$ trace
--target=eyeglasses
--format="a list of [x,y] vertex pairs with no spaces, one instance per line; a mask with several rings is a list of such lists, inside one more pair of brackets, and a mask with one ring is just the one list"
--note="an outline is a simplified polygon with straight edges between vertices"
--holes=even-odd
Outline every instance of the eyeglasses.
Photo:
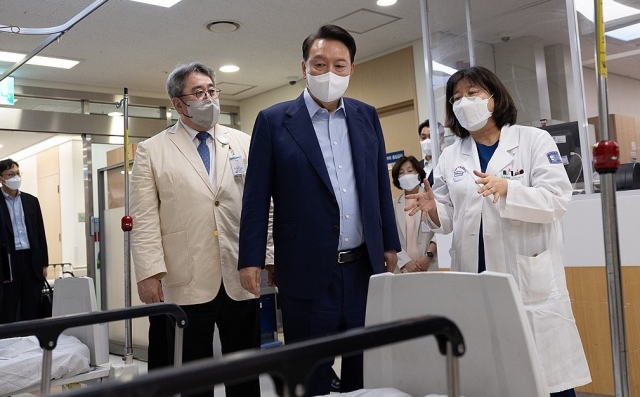
[[[472,99],[480,95],[480,93],[485,92],[484,90],[480,89],[476,89],[472,88],[464,97],[468,99]],[[449,103],[452,105],[462,99],[462,97],[458,97],[454,96],[448,99]]]
[[207,90],[198,90],[192,93],[181,95],[177,97],[180,98],[187,96],[194,96],[199,100],[204,100],[206,96],[207,96],[212,99],[216,99],[220,96],[221,90],[217,88],[211,88]]
[[3,179],[11,179],[17,176],[20,177],[21,177],[21,173],[19,172],[17,173],[13,172],[9,172],[11,173],[7,173],[5,178]]

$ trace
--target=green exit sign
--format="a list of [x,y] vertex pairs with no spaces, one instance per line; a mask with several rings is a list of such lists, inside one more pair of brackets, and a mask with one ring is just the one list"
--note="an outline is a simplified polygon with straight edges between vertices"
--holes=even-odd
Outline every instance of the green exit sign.
[[0,105],[14,105],[15,101],[14,92],[14,77],[7,77],[0,82]]

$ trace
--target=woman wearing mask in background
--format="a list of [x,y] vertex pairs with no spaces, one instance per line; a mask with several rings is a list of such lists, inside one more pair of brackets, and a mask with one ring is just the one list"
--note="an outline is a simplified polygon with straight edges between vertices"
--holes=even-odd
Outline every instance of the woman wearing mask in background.
[[487,270],[511,274],[515,279],[533,331],[537,350],[551,396],[575,396],[573,388],[591,382],[590,374],[571,308],[562,259],[562,237],[559,220],[566,210],[572,194],[572,189],[556,145],[548,133],[537,128],[515,125],[517,112],[514,102],[504,86],[493,73],[483,67],[472,67],[455,73],[447,82],[446,125],[461,139],[443,151],[435,170],[433,191],[425,182],[425,192],[406,196],[417,201],[414,206],[409,205],[405,208],[412,215],[421,210],[423,218],[434,232],[447,234],[453,231],[451,255],[451,271],[480,272]]
[[435,240],[434,233],[430,231],[425,223],[420,221],[420,217],[412,217],[403,210],[407,205],[415,207],[415,200],[405,200],[405,195],[423,192],[424,188],[420,186],[420,181],[426,178],[426,173],[418,160],[413,156],[403,157],[394,164],[392,171],[392,180],[395,187],[403,190],[403,194],[394,200],[394,207],[398,232],[402,249],[398,254],[398,263],[395,271],[403,273],[425,271],[438,269],[437,260],[437,246]]

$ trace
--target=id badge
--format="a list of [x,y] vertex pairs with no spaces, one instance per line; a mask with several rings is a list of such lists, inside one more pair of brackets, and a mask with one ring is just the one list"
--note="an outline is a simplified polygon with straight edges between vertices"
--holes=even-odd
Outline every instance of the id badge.
[[431,231],[429,227],[426,223],[427,222],[421,222],[420,224],[421,228],[421,232],[423,233],[427,233]]
[[241,176],[246,174],[246,168],[242,157],[240,156],[233,156],[229,158],[232,170],[234,176]]

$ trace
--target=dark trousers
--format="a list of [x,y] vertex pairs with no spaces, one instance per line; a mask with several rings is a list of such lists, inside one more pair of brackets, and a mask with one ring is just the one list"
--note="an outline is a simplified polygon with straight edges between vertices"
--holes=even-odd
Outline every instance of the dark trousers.
[[0,323],[9,323],[40,318],[39,308],[43,285],[42,278],[35,275],[33,271],[31,250],[19,250],[11,255],[12,264],[13,282],[3,284],[3,294],[0,306]]
[[574,389],[569,389],[564,391],[550,394],[550,397],[576,397],[576,393],[575,393]]
[[[289,296],[280,291],[279,295],[281,302],[284,335],[286,343],[290,343],[334,334],[347,330],[364,326],[369,279],[372,274],[369,257],[365,255],[359,259],[345,264],[332,263],[328,265],[333,267],[333,274],[331,282],[325,294],[314,299],[301,299]],[[341,392],[348,392],[363,388],[363,362],[362,353],[350,356],[343,356],[341,364]],[[308,396],[329,394],[331,381],[333,377],[332,361],[320,364],[313,373],[309,382],[307,390]]]
[[[254,299],[242,301],[235,301],[228,296],[222,284],[219,293],[212,301],[202,304],[181,306],[187,315],[189,325],[184,329],[183,362],[193,361],[213,357],[213,346],[214,326],[218,326],[222,351],[223,354],[250,349],[260,348],[260,324],[259,299]],[[156,316],[150,318],[149,340],[149,370],[168,365],[173,365],[173,340],[174,330],[166,316]],[[225,393],[227,397],[260,397],[260,391],[259,378],[239,383],[225,383]],[[213,389],[195,393],[183,393],[183,396],[200,397],[213,397]]]

